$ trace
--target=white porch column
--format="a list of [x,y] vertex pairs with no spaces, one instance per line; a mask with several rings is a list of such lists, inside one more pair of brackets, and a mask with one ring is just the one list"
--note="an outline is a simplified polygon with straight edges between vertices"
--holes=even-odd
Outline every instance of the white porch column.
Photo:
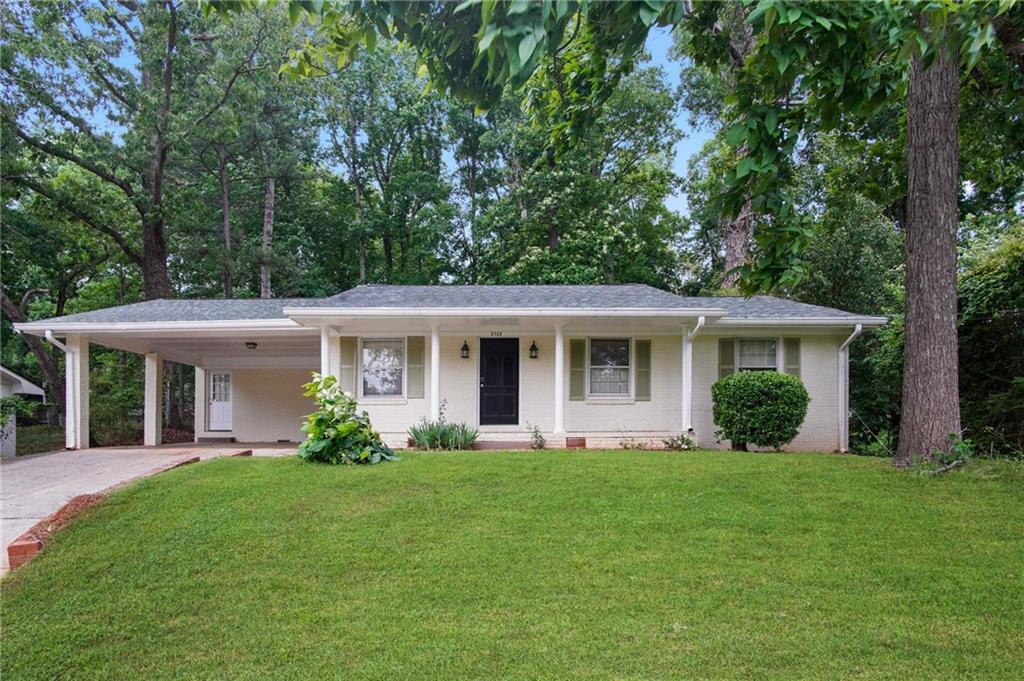
[[65,352],[66,416],[65,420],[66,440],[66,449],[80,449],[89,447],[89,343],[87,335],[67,335],[65,342]]
[[564,343],[563,323],[555,324],[554,375],[554,420],[553,433],[558,434],[565,433],[564,416]]
[[156,446],[162,444],[163,389],[163,362],[157,353],[145,353],[144,406],[144,446]]
[[430,411],[432,420],[437,420],[440,416],[440,339],[439,324],[431,324],[431,354],[430,377]]
[[320,372],[321,376],[326,376],[331,373],[330,360],[330,329],[328,324],[322,324],[320,330]]
[[337,380],[340,385],[341,379],[341,347],[340,338],[332,333],[329,333],[329,341],[328,363],[331,373]]

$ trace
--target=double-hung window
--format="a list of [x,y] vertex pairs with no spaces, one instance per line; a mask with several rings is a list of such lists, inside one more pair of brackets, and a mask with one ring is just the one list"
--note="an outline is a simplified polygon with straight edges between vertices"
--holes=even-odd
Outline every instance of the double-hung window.
[[388,339],[386,340],[362,340],[361,359],[361,394],[366,397],[404,397],[405,371],[405,339]]
[[778,367],[777,339],[737,339],[737,371],[775,371]]
[[631,344],[628,338],[621,339],[591,339],[589,345],[589,395],[596,397],[627,397],[631,394],[630,377]]

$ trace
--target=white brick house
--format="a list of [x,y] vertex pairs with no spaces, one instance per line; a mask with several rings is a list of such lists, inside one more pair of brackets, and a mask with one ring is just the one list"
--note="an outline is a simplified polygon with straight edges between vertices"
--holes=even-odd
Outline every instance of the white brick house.
[[162,359],[196,367],[196,439],[232,438],[240,442],[298,441],[302,416],[312,409],[300,388],[313,371],[334,374],[355,396],[389,444],[405,446],[408,427],[445,409],[447,419],[479,426],[483,441],[527,441],[529,424],[539,427],[553,447],[579,437],[590,447],[615,447],[623,439],[652,440],[685,432],[707,448],[726,445],[715,441],[710,388],[721,375],[738,370],[778,370],[799,375],[811,395],[808,417],[790,450],[846,450],[848,437],[848,346],[863,330],[884,324],[886,320],[770,297],[681,297],[647,286],[408,286],[366,285],[320,299],[157,300],[17,325],[19,332],[44,335],[67,352],[67,447],[84,447],[88,441],[88,347],[94,343],[146,355],[145,445],[159,444]]

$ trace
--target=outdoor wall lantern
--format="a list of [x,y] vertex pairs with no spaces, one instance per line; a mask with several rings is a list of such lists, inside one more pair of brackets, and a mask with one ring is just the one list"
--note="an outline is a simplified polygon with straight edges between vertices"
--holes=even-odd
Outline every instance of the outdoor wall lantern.
[[245,347],[250,350],[255,350],[258,346],[257,342],[249,341],[250,342],[245,342]]
[[461,359],[465,359],[469,358],[470,353],[470,349],[467,342],[465,340],[461,347],[460,352]]
[[529,349],[529,355],[530,359],[538,359],[538,348],[534,340]]

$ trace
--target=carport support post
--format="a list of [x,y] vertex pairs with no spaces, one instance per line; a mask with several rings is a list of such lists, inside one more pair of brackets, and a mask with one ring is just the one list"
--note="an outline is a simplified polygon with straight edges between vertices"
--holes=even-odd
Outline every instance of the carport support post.
[[162,444],[163,380],[163,362],[157,353],[145,353],[144,409],[144,446],[156,446]]
[[81,449],[89,447],[89,344],[88,337],[84,335],[70,334],[65,339],[65,363],[66,413],[65,424],[67,449]]
[[431,325],[431,354],[430,377],[430,407],[431,419],[435,421],[440,418],[440,337],[439,324],[435,323]]
[[554,374],[554,416],[553,433],[558,434],[565,433],[564,418],[564,342],[563,323],[555,324]]

